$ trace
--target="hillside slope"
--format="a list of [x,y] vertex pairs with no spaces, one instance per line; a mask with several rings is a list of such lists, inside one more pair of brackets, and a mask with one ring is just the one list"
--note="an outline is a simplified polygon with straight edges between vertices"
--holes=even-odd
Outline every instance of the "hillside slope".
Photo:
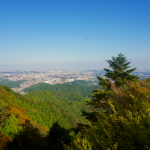
[[17,116],[21,114],[26,116],[21,116],[20,118],[22,123],[24,123],[26,119],[30,120],[35,124],[39,126],[44,127],[48,129],[51,128],[54,123],[57,122],[63,127],[67,128],[74,127],[79,123],[87,123],[87,120],[83,117],[81,115],[81,111],[84,110],[91,110],[91,107],[86,105],[84,101],[87,100],[87,99],[75,93],[61,93],[53,91],[45,91],[31,92],[24,96],[11,90],[11,89],[5,86],[0,86],[0,95],[1,105],[2,107],[2,103],[5,107],[7,107],[6,111],[11,110],[11,115],[13,114],[18,120]]
[[101,87],[101,86],[97,84],[98,85],[93,85],[94,83],[90,81],[77,80],[69,83],[59,84],[51,85],[46,83],[42,83],[36,84],[24,89],[23,91],[25,92],[38,91],[48,91],[52,90],[50,91],[55,91],[63,93],[76,93],[82,95],[84,97],[88,97],[87,93],[91,94],[94,89],[100,89]]
[[3,79],[1,80],[0,81],[0,85],[3,86],[3,85],[7,86],[11,88],[20,87],[20,83],[21,84],[25,81],[23,80],[15,81],[11,81],[7,79]]
[[77,127],[78,123],[84,124],[90,122],[81,116],[81,110],[91,110],[91,107],[86,105],[84,100],[88,100],[87,99],[75,93],[61,93],[53,91],[45,91],[31,92],[24,96],[11,90],[8,86],[0,86],[0,149],[12,149],[10,150],[16,149],[20,150],[21,149],[41,149],[41,150],[49,148],[52,149],[62,149],[62,142],[57,139],[62,140],[69,144],[71,139],[73,138],[74,134],[70,129]]

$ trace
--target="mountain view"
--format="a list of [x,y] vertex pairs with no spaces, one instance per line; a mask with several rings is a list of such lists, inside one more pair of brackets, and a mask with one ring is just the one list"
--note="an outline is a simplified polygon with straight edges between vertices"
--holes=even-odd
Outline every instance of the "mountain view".
[[[10,81],[7,79],[2,79],[1,83],[6,84],[6,85],[0,86],[0,132],[1,133],[0,142],[1,149],[104,149],[107,147],[121,149],[129,149],[132,147],[141,149],[146,146],[149,147],[149,141],[147,141],[150,133],[147,128],[149,126],[150,86],[150,78],[145,78],[140,81],[140,76],[138,76],[131,74],[137,68],[128,69],[130,64],[121,52],[119,55],[111,60],[107,61],[112,69],[112,70],[104,68],[105,72],[104,77],[98,76],[97,77],[99,84],[95,81],[74,80],[76,81],[60,84],[38,83],[26,88],[23,90],[26,94],[22,95],[13,91],[13,85],[19,88],[23,81]],[[127,144],[126,138],[130,138],[132,140]],[[109,140],[113,141],[110,144]]]
[[0,3],[0,50],[1,54],[0,65],[0,150],[150,150],[150,56],[150,1],[146,0],[141,1],[117,0],[113,1],[109,0],[104,1],[100,0],[32,0],[2,0]]

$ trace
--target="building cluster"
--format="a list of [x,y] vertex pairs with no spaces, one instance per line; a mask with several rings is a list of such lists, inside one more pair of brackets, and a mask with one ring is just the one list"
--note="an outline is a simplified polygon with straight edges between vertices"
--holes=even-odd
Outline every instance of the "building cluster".
[[3,79],[8,79],[11,81],[17,81],[21,80],[24,81],[21,85],[20,83],[20,87],[16,88],[11,88],[16,92],[18,92],[22,94],[26,94],[23,92],[23,88],[24,89],[31,86],[32,85],[37,84],[43,82],[50,84],[62,84],[66,82],[71,82],[75,80],[84,80],[88,81],[89,80],[94,81],[96,80],[96,76],[94,75],[92,71],[74,70],[61,70],[63,71],[57,70],[39,70],[33,71],[29,70],[23,71],[16,71],[10,70],[8,71],[0,70],[0,78]]
[[[62,84],[66,82],[71,82],[75,80],[82,80],[89,81],[89,80],[93,81],[97,80],[96,75],[102,76],[104,78],[106,77],[102,75],[105,73],[103,70],[24,70],[20,71],[16,70],[0,70],[0,80],[4,79],[8,79],[11,81],[20,81],[20,80],[24,81],[21,85],[20,83],[20,87],[14,88],[11,89],[15,91],[16,92],[20,92],[18,93],[25,94],[22,90],[30,86],[36,84],[43,82],[50,84]],[[132,73],[141,77],[141,79],[146,77],[150,77],[150,70],[145,70],[147,71],[137,71]]]

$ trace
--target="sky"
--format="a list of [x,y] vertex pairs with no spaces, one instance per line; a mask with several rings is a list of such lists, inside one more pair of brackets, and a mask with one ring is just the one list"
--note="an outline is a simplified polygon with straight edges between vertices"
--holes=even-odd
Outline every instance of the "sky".
[[150,70],[150,0],[0,0],[0,69],[76,69],[83,69],[100,70],[109,67],[106,60],[111,60],[111,56],[117,57],[119,53],[123,53],[126,56],[127,60],[131,62],[131,68],[135,67],[139,70]]

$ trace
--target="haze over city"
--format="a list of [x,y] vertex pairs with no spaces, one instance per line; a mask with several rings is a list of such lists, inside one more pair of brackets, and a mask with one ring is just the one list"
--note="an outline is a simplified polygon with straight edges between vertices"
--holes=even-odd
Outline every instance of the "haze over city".
[[1,54],[0,65],[0,69],[86,69],[102,69],[109,66],[105,60],[110,60],[112,55],[116,57],[119,53],[123,53],[130,62],[131,60],[131,66],[135,67],[139,70],[150,69],[149,65],[150,63],[150,0],[126,0],[122,1],[118,0],[62,0],[43,0],[45,1],[37,0],[21,0],[11,0],[3,1],[0,1],[0,50]]

